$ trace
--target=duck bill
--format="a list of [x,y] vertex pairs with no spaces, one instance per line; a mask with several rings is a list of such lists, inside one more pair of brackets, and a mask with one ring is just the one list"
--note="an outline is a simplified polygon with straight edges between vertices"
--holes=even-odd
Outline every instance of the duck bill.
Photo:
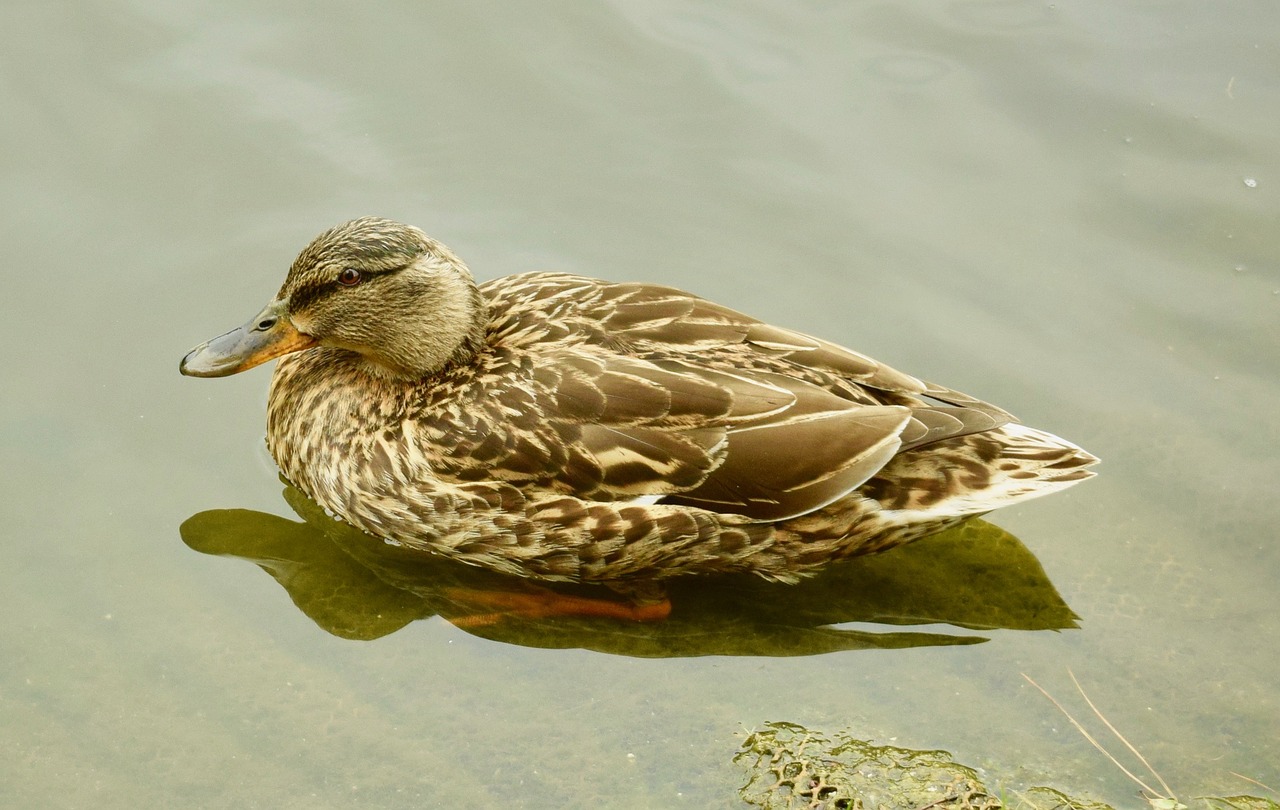
[[285,311],[283,302],[273,302],[244,325],[208,341],[191,350],[181,361],[180,371],[183,375],[197,377],[220,377],[238,373],[288,353],[299,351],[316,345],[314,337],[300,333],[294,326]]

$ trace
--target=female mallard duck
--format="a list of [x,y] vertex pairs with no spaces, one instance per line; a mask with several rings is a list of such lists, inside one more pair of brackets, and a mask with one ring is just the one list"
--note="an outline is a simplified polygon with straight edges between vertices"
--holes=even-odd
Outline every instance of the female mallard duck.
[[274,301],[245,325],[193,349],[180,364],[186,376],[225,376],[280,356],[268,397],[268,449],[288,479],[341,519],[388,541],[525,577],[632,587],[685,574],[746,571],[788,582],[834,560],[891,548],[993,509],[1065,488],[1090,476],[1095,457],[1063,439],[1022,425],[996,406],[915,378],[838,345],[762,322],[676,289],[550,273],[517,274],[477,286],[466,266],[449,249],[412,226],[364,217],[324,232],[300,253]]

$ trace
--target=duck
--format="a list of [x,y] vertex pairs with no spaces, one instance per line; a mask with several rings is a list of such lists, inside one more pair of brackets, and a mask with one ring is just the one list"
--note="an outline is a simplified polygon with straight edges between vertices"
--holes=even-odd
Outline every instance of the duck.
[[825,339],[768,323],[673,287],[552,272],[521,273],[478,283],[460,257],[415,226],[364,216],[324,231],[299,253],[274,299],[246,324],[194,347],[179,363],[182,375],[220,378],[277,359],[267,402],[266,443],[283,476],[333,516],[387,542],[534,581],[606,585],[640,602],[661,602],[664,584],[680,576],[747,573],[791,583],[836,561],[893,548],[997,509],[1061,490],[1091,477],[1097,458],[1064,438],[1024,425],[1000,407],[906,373]]

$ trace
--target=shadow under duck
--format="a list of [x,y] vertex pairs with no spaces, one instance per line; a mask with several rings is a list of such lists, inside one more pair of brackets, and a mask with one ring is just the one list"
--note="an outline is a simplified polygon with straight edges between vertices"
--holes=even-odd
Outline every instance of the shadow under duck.
[[269,393],[267,443],[286,478],[334,515],[372,535],[488,568],[541,580],[601,583],[632,594],[661,592],[660,581],[679,575],[745,571],[788,582],[832,561],[891,548],[994,509],[1053,492],[1090,477],[1095,457],[1059,437],[1020,424],[1002,408],[916,378],[838,345],[757,320],[674,288],[553,273],[516,274],[477,285],[462,260],[417,228],[380,218],[360,218],[325,231],[300,253],[275,299],[247,324],[194,348],[180,363],[183,375],[228,376],[280,356]]

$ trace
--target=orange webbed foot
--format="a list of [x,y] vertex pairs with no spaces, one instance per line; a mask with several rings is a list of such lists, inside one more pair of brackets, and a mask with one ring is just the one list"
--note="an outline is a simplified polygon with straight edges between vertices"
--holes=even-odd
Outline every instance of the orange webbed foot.
[[490,591],[450,588],[445,593],[452,599],[465,604],[489,609],[485,612],[447,618],[451,623],[461,628],[487,626],[508,618],[544,618],[561,616],[616,619],[625,621],[646,622],[663,621],[671,613],[671,601],[664,596],[657,602],[635,603],[563,594],[540,588],[527,591]]

